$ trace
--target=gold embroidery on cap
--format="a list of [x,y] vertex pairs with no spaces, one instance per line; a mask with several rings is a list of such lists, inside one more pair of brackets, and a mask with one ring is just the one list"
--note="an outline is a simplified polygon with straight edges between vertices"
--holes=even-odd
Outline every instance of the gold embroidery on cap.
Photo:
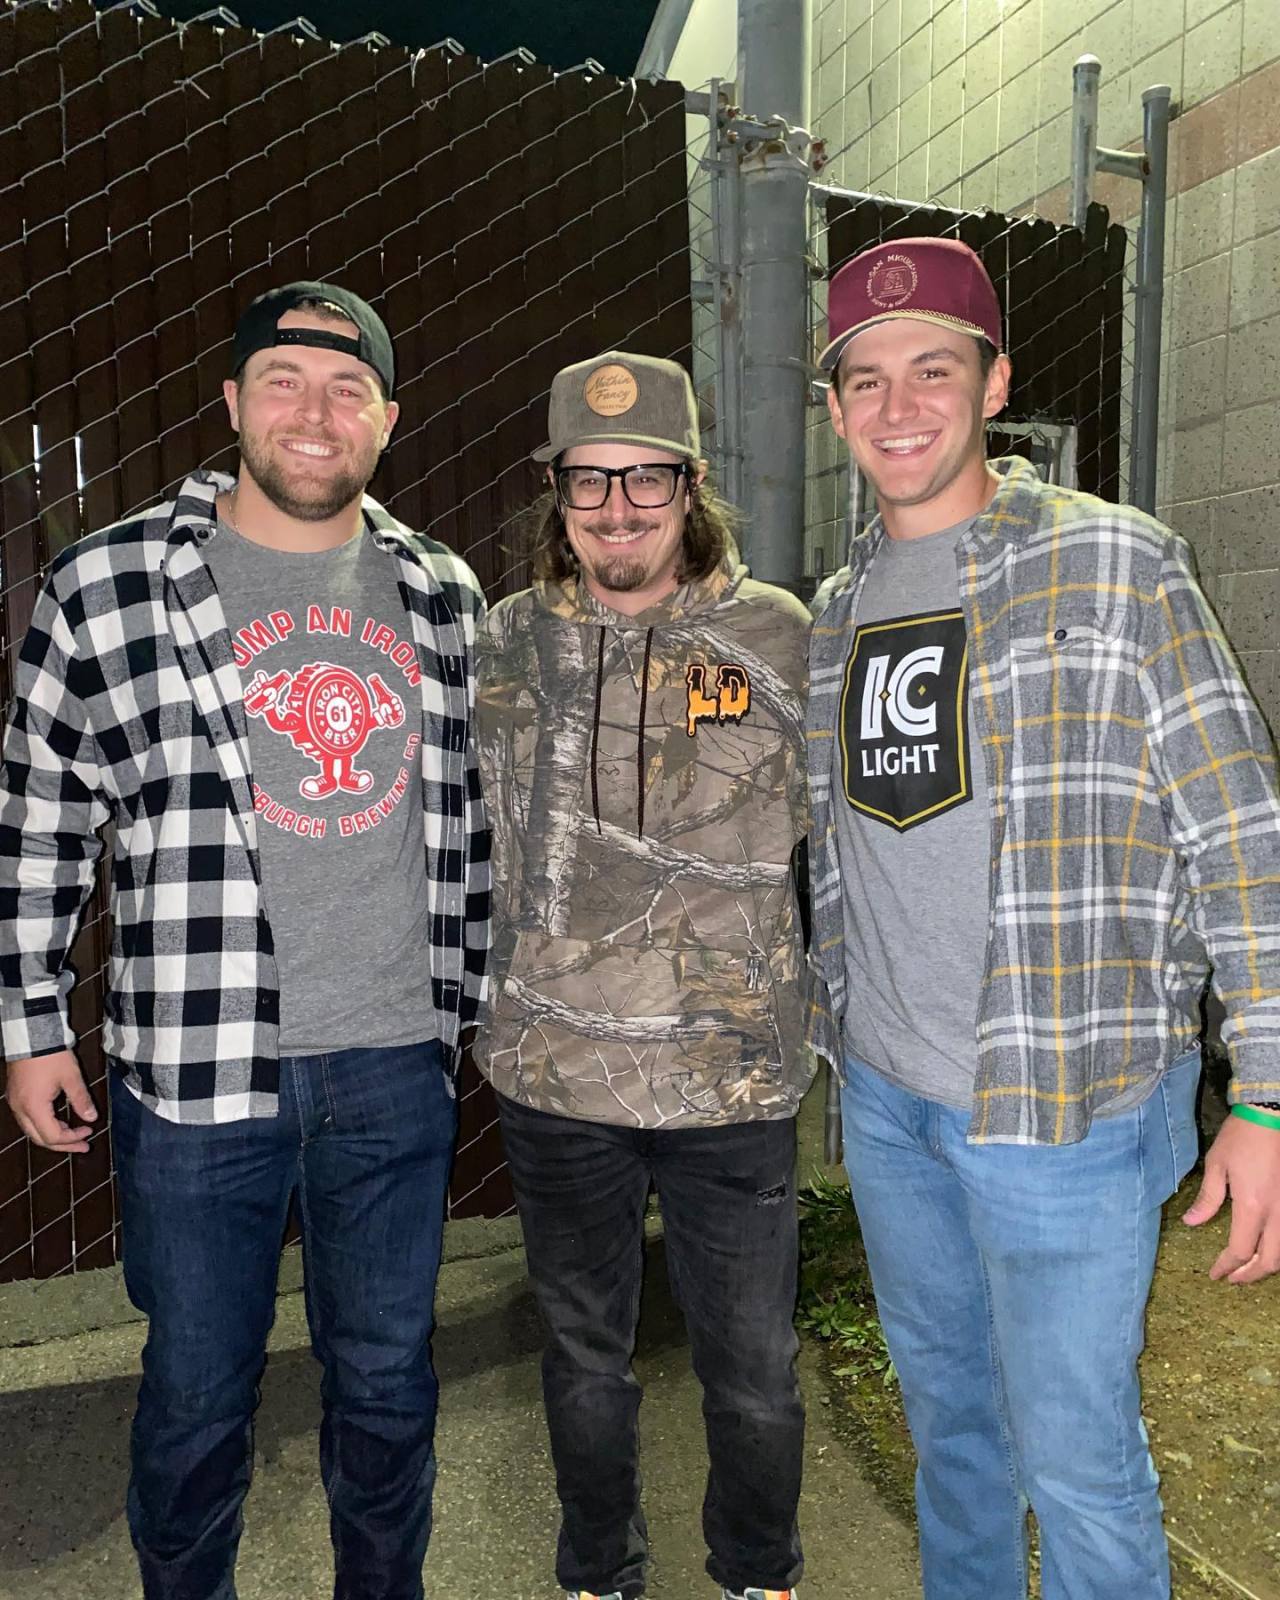
[[872,303],[885,308],[896,308],[912,298],[918,283],[918,274],[914,263],[910,257],[900,254],[889,254],[881,259],[870,271],[867,282],[867,294]]
[[635,405],[639,392],[636,378],[630,370],[620,364],[611,364],[596,369],[589,377],[584,388],[584,398],[587,405],[596,415],[612,417],[625,413]]

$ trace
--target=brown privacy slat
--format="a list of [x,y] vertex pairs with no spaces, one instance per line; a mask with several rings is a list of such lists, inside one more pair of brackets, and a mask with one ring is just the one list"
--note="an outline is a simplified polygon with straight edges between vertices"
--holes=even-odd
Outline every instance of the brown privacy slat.
[[[495,592],[514,568],[501,531],[540,483],[527,455],[545,437],[546,389],[556,368],[620,341],[670,354],[687,345],[689,321],[683,113],[678,85],[628,87],[506,62],[486,69],[466,58],[321,45],[290,36],[172,24],[70,0],[62,6],[0,11],[0,531],[6,659],[26,625],[44,549],[31,444],[32,419],[40,414],[50,463],[41,485],[50,512],[76,510],[75,438],[80,437],[85,529],[147,504],[200,460],[235,461],[221,393],[234,323],[247,298],[268,284],[329,271],[381,305],[396,340],[404,414],[387,472],[375,487],[402,517],[471,556]],[[112,1260],[118,1244],[104,1137],[76,1161],[31,1154],[0,1107],[0,1278],[60,1272]],[[468,1064],[462,1090],[462,1139],[450,1195],[454,1215],[510,1211],[492,1093]],[[73,954],[81,979],[71,1002],[86,1074],[105,1112],[100,995],[110,935],[100,879]],[[25,103],[39,112],[30,124],[14,125]]]
[[[423,364],[421,285],[418,270],[417,234],[414,219],[418,202],[415,133],[420,95],[414,84],[414,64],[405,50],[381,51],[377,58],[383,70],[374,95],[379,127],[378,156],[379,210],[369,223],[371,235],[381,245],[381,307],[393,340],[398,368],[398,399],[402,410],[397,435],[411,438],[420,419],[411,413],[421,393],[413,388]],[[410,527],[422,528],[422,508],[411,444],[403,452],[396,446],[384,455],[372,492]]]
[[460,480],[463,550],[490,579],[496,575],[492,535],[504,511],[493,480],[505,463],[496,452],[498,422],[509,379],[494,379],[512,359],[517,347],[510,321],[504,330],[500,309],[524,304],[522,204],[525,182],[518,153],[520,99],[545,68],[521,69],[512,61],[488,66],[479,80],[462,91],[496,156],[465,210],[465,228],[456,250],[458,346],[464,377],[458,405],[464,426]]
[[109,239],[105,123],[106,118],[100,77],[102,65],[97,26],[82,26],[67,41],[62,51],[71,79],[80,86],[63,97],[63,117],[69,151],[68,176],[67,248],[70,267],[69,297],[74,309],[75,377],[82,486],[82,526],[86,532],[109,525],[122,511],[117,423],[116,351],[108,282]]
[[[278,31],[261,40],[261,54],[264,101],[254,114],[260,119],[260,140],[263,156],[261,172],[270,251],[270,278],[273,285],[312,277],[309,257],[307,179],[310,166],[308,120],[309,74],[304,75],[297,40]],[[267,287],[265,280],[256,287]]]
[[459,1127],[456,1156],[450,1186],[448,1215],[452,1218],[501,1216],[515,1212],[515,1204],[509,1171],[506,1165],[492,1089],[479,1073],[468,1051],[463,1054],[458,1086],[459,1108]]
[[[487,233],[495,202],[491,163],[485,162],[485,182],[478,181],[480,172],[465,161],[455,169],[455,188],[459,175],[467,186],[459,203],[454,204],[453,263],[454,293],[448,311],[449,337],[458,458],[453,505],[457,549],[465,556],[478,549],[484,539],[488,509],[484,473],[479,464],[475,439],[485,431],[487,408],[484,380],[490,370],[488,336],[493,310],[492,290],[485,291],[490,269],[492,243]],[[449,98],[455,144],[460,153],[488,140],[488,119],[502,122],[510,89],[510,75],[502,69],[482,65],[458,81]],[[495,145],[499,168],[507,151]]]
[[0,1283],[29,1279],[33,1273],[33,1261],[27,1144],[6,1104],[0,1101]]
[[422,196],[417,229],[423,311],[421,332],[423,363],[420,377],[412,379],[403,400],[413,420],[394,448],[404,450],[422,469],[418,526],[460,553],[465,544],[456,510],[459,500],[459,459],[462,431],[457,402],[464,375],[457,357],[455,316],[456,276],[452,240],[466,224],[456,216],[454,189],[470,175],[457,98],[460,84],[473,81],[479,69],[469,60],[456,61],[440,52],[428,52],[420,64],[418,78],[424,100],[416,122],[418,175]]
[[[1043,307],[1046,301],[1050,263],[1044,248],[1047,223],[1017,230],[1017,237],[1022,243],[1021,258],[1017,265],[1019,310],[1015,326],[1020,349],[1029,352],[1043,321]],[[1027,414],[1046,414],[1050,387],[1042,366],[1038,363],[1020,360],[1015,366],[1015,381],[1021,385],[1022,404]]]
[[70,1258],[60,1267],[82,1270],[111,1264],[114,1258],[113,1237],[116,1218],[108,1121],[107,1063],[103,1053],[101,1030],[110,929],[107,907],[108,868],[104,864],[71,958],[80,979],[71,997],[71,1020],[78,1039],[77,1053],[83,1074],[100,1114],[86,1154],[78,1155],[70,1162],[72,1245]]
[[1101,446],[1097,493],[1105,499],[1119,500],[1123,492],[1121,477],[1121,430],[1123,383],[1123,346],[1126,255],[1129,241],[1126,230],[1121,225],[1111,225],[1107,232],[1105,271],[1105,301],[1107,309],[1103,324],[1100,372],[1101,402],[1100,406]]
[[1091,205],[1087,214],[1082,269],[1085,288],[1080,300],[1081,335],[1078,348],[1077,389],[1081,417],[1079,454],[1080,462],[1079,479],[1081,487],[1097,492],[1106,473],[1107,442],[1104,431],[1102,378],[1104,325],[1107,313],[1107,212],[1101,206]]
[[467,557],[487,587],[498,581],[509,560],[502,552],[505,523],[516,514],[528,484],[524,386],[527,343],[526,314],[529,295],[526,273],[531,221],[525,202],[529,182],[524,155],[528,133],[524,108],[537,102],[547,82],[543,70],[507,63],[489,69],[486,91],[494,98],[505,98],[505,107],[487,129],[498,155],[485,183],[487,225],[477,247],[482,258],[487,258],[487,276],[478,284],[484,318],[484,366],[473,369],[472,388],[463,400],[463,415],[476,419],[466,442],[466,510],[471,525]]
[[107,258],[117,356],[118,424],[123,511],[127,513],[146,506],[158,496],[161,484],[155,392],[158,378],[150,275],[149,202],[146,161],[142,50],[158,30],[119,10],[108,10],[100,22],[104,66],[109,218],[113,242]]
[[[378,204],[378,107],[374,106],[373,87],[379,78],[374,53],[365,45],[350,45],[339,53],[326,53],[307,74],[307,94],[314,118],[307,129],[310,172],[306,195],[310,213],[310,266],[315,277],[333,281],[375,300],[381,292],[378,242],[362,227]],[[331,107],[318,117],[314,117],[319,107]]]
[[[342,158],[371,124],[369,102],[349,101],[350,75],[368,57],[367,51],[332,51],[325,45],[301,45],[306,67],[306,97],[310,112],[307,133],[307,256],[311,278],[342,278],[355,243],[342,215],[355,197],[342,183]],[[376,171],[376,152],[367,152],[371,170]],[[355,121],[347,127],[348,112]]]
[[644,137],[655,176],[654,197],[658,208],[660,257],[657,267],[658,315],[654,342],[660,352],[689,365],[692,357],[692,304],[689,290],[692,274],[689,227],[687,159],[682,142],[685,123],[684,93],[680,83],[646,85],[640,99],[641,112],[652,119]]
[[334,155],[336,164],[324,180],[332,188],[327,200],[333,216],[312,240],[321,277],[328,275],[371,302],[380,301],[383,291],[380,238],[375,230],[380,213],[379,125],[376,92],[379,76],[379,53],[364,45],[352,44],[332,59],[337,121]]
[[[269,145],[271,84],[275,76],[288,77],[298,70],[291,41],[277,39],[261,40],[238,34],[225,50],[223,72],[227,105],[226,165],[230,182],[229,267],[233,304],[229,308],[231,322],[249,300],[268,286],[266,273],[270,254],[270,207],[277,188],[286,188],[292,175],[281,168],[278,183],[271,168],[278,152]],[[274,64],[273,45],[288,53],[289,63]]]
[[[1012,359],[1015,346],[1022,346],[1035,327],[1032,311],[1036,286],[1035,257],[1038,240],[1035,227],[1020,226],[1008,228],[1005,242],[1007,275],[1002,298],[1005,315],[1006,350]],[[1018,385],[1018,410],[1014,410],[1012,393],[1009,415],[1035,414],[1036,406],[1036,371],[1033,367],[1023,372],[1019,361],[1014,367],[1015,381]]]
[[151,154],[148,163],[150,226],[157,371],[156,405],[162,493],[171,494],[196,464],[198,451],[197,384],[198,327],[194,309],[195,289],[191,257],[190,174],[188,165],[186,100],[190,92],[182,88],[186,73],[182,34],[169,30],[145,56],[144,89],[147,105],[144,141]]
[[237,306],[230,284],[229,241],[232,189],[229,176],[227,75],[223,62],[228,35],[211,29],[193,27],[186,30],[184,49],[187,75],[186,96],[188,103],[188,172],[191,185],[191,239],[196,325],[197,440],[192,463],[231,469],[236,458],[222,394],[222,383],[228,368],[228,346]]
[[[545,485],[544,470],[530,459],[530,452],[546,439],[546,406],[541,363],[536,353],[545,342],[554,349],[559,335],[547,312],[554,307],[562,263],[557,236],[567,208],[575,203],[570,185],[555,185],[553,194],[542,193],[540,185],[551,164],[560,111],[557,79],[529,69],[518,107],[519,125],[516,146],[523,172],[522,191],[519,198],[522,284],[519,304],[507,299],[507,315],[495,323],[495,359],[502,396],[501,415],[495,432],[495,458],[502,466],[494,485],[495,523],[486,553],[486,571],[494,593],[511,592],[527,584],[525,514]],[[496,1118],[480,1089],[480,1106]]]
[[620,208],[623,218],[623,242],[633,258],[640,233],[651,231],[659,247],[651,259],[636,259],[637,270],[626,289],[632,326],[626,335],[629,348],[645,353],[668,354],[659,348],[661,307],[658,274],[662,245],[667,238],[669,223],[661,204],[661,166],[656,145],[658,130],[641,115],[623,116],[619,149],[623,167]]
[[630,94],[611,80],[598,79],[593,82],[593,100],[584,130],[590,156],[592,250],[589,261],[590,282],[587,286],[592,313],[591,350],[628,345],[636,332],[623,297],[623,286],[632,275],[632,255],[628,245],[628,214],[624,193],[626,173],[622,147],[623,115]]
[[56,46],[61,26],[55,12],[38,6],[26,13],[26,59],[18,74],[17,108],[24,128],[24,209],[36,424],[39,430],[39,497],[45,551],[52,556],[80,536],[75,448],[74,352],[72,342],[66,239],[67,187],[60,104],[62,65]]
[[[7,706],[11,691],[13,662],[32,613],[42,558],[32,434],[33,384],[27,291],[28,281],[23,240],[24,211],[20,176],[24,168],[22,135],[12,114],[0,123],[0,182],[13,175],[0,191],[0,542],[0,707]],[[0,74],[11,84],[17,60],[22,56],[25,42],[18,25],[26,19],[20,13],[9,27],[0,26]]]
[[563,93],[565,109],[556,143],[556,165],[543,187],[558,182],[563,185],[567,203],[560,234],[563,265],[558,302],[559,338],[540,353],[546,389],[558,368],[608,347],[594,336],[594,307],[595,191],[590,154],[591,116],[598,97],[595,82],[573,74],[567,79]]

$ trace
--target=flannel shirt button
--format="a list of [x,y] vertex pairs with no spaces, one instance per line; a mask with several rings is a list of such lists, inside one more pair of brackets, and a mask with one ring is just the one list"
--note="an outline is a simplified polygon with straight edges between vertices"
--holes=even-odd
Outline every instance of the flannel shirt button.
[[1054,631],[1053,637],[1056,642],[1062,642],[1066,640],[1068,636],[1068,631],[1064,628],[1060,628]]

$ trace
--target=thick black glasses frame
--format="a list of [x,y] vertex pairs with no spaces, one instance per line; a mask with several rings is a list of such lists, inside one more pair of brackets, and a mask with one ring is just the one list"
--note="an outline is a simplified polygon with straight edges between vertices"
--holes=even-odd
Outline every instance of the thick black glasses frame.
[[[563,504],[572,510],[600,510],[608,501],[613,479],[621,480],[624,496],[629,504],[638,509],[657,509],[672,503],[682,483],[690,478],[690,466],[686,463],[679,464],[664,462],[633,464],[625,468],[613,469],[588,463],[576,463],[572,466],[558,468],[555,473],[556,492]],[[640,503],[634,500],[628,491],[627,476],[634,472],[651,472],[657,469],[673,472],[672,491],[665,501]],[[606,490],[600,501],[590,506],[575,505],[568,497],[565,487],[569,473],[587,471],[604,476],[606,480]]]

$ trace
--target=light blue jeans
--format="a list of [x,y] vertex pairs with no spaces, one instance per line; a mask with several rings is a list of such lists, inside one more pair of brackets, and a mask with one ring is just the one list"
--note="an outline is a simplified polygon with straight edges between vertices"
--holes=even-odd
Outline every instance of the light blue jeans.
[[1041,1532],[1043,1600],[1168,1600],[1170,1582],[1157,1479],[1141,1417],[1137,1370],[1163,1206],[1197,1158],[1195,1100],[1200,1068],[1198,1051],[1178,1061],[1143,1106],[1097,1122],[1081,1143],[1057,1147],[968,1144],[968,1114],[905,1092],[862,1063],[851,1059],[842,1096],[845,1156],[887,1343],[899,1375],[918,1463],[916,1490],[926,1600],[1025,1600],[1027,1592],[1026,1507],[1031,1503]]

